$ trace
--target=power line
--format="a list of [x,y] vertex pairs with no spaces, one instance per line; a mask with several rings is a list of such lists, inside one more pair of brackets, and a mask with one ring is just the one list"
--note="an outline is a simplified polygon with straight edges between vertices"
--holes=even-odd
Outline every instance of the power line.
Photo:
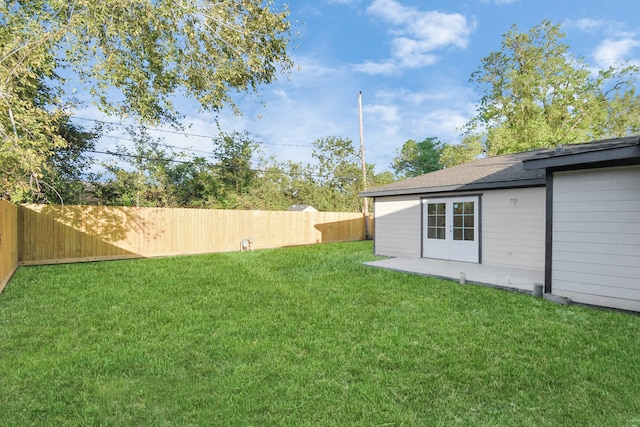
[[[109,155],[117,157],[122,157],[133,158],[141,160],[158,161],[163,161],[169,163],[175,163],[193,165],[197,164],[194,161],[171,159],[163,157],[152,157],[139,154],[120,153],[111,151],[91,150],[87,150],[87,152],[97,154]],[[271,173],[275,173],[292,176],[283,171],[273,171],[249,168],[243,168],[235,166],[216,164],[208,163],[207,166],[220,169],[227,169],[232,170],[254,172]],[[314,175],[308,174],[305,176],[314,177]]]
[[[179,131],[175,131],[166,129],[153,128],[145,127],[146,130],[154,131],[156,132],[173,134],[180,135],[188,137],[192,137],[210,139],[214,139],[219,137],[219,136],[196,134]],[[105,121],[96,119],[85,118],[76,116],[72,116],[73,119],[75,119],[94,122],[100,124],[105,124],[119,126],[126,126],[124,123],[118,122]],[[268,142],[258,141],[258,143],[266,145],[284,146],[293,147],[314,148],[310,145],[296,144],[272,143]]]
[[178,150],[189,151],[197,153],[201,153],[205,154],[212,155],[212,153],[208,151],[194,149],[192,148],[186,148],[157,142],[145,141],[136,141],[130,138],[121,137],[112,135],[103,135],[103,137],[108,138],[133,142],[137,142],[149,145],[150,144],[154,143],[161,146],[169,148]]
[[[309,173],[304,173],[296,174],[290,173],[280,170],[269,170],[263,169],[245,168],[236,166],[217,164],[207,163],[207,166],[212,168],[259,173],[284,175],[285,176],[294,177],[298,175],[308,178],[317,178],[322,179],[322,176]],[[197,165],[194,161],[171,159],[163,157],[152,157],[139,154],[120,153],[111,151],[93,150],[86,150],[87,152],[97,154],[109,155],[117,157],[122,157],[133,158],[141,160],[158,161],[163,161],[169,163],[175,163],[191,165]],[[355,179],[354,177],[344,177],[336,176],[337,179],[343,181],[351,181]]]

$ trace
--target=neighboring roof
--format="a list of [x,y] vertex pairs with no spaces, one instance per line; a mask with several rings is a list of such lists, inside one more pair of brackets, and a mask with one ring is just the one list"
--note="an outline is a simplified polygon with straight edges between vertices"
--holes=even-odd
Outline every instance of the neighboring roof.
[[548,149],[484,158],[467,163],[368,190],[359,194],[363,197],[369,197],[467,191],[508,188],[543,186],[546,180],[546,168],[563,167],[567,168],[604,162],[619,161],[627,161],[635,164],[640,162],[640,136],[610,139],[581,144],[571,144]]
[[640,161],[640,136],[627,137],[596,141],[588,143],[560,146],[554,149],[545,150],[529,158],[524,160],[524,169],[531,169],[564,167],[572,167],[596,163],[625,160],[629,160],[636,162]]
[[310,205],[302,204],[293,204],[295,205],[291,205],[288,209],[288,211],[300,211],[305,212],[303,211],[312,212],[317,212],[317,209]]
[[504,188],[540,186],[545,185],[545,170],[527,170],[523,169],[523,160],[540,153],[541,149],[536,151],[504,155],[479,159],[471,162],[440,170],[423,175],[392,183],[381,187],[370,189],[359,194],[364,197],[372,197],[396,195],[406,195],[420,193],[450,192]]

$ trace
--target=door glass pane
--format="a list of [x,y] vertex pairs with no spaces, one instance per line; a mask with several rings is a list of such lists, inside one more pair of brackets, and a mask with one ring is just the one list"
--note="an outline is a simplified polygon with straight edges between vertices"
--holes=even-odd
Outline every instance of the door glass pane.
[[474,241],[474,220],[475,202],[465,202],[461,203],[453,203],[453,240],[457,240]]
[[464,227],[467,228],[473,228],[474,224],[474,219],[473,215],[468,215],[464,217]]
[[446,223],[446,203],[427,203],[427,239],[445,239]]
[[473,214],[474,212],[474,202],[465,202],[464,205],[464,213],[467,214]]

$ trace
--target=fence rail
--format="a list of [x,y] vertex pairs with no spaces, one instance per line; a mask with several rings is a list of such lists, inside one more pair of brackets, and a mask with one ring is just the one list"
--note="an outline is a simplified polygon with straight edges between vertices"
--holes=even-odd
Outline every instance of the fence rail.
[[365,240],[364,215],[359,213],[217,210],[79,206],[22,205],[18,211],[19,263],[23,265],[113,259],[178,255],[240,250],[241,240],[252,238],[254,249],[344,241]]

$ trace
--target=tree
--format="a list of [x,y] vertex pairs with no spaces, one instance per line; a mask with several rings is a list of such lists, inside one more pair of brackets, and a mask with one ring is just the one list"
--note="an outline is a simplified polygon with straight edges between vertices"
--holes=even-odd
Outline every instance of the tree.
[[198,207],[200,208],[209,207],[215,204],[216,195],[218,194],[220,185],[214,171],[214,166],[203,157],[196,157],[190,161],[179,162],[169,166],[167,173],[170,188],[178,206],[183,207]]
[[93,180],[94,174],[89,170],[93,163],[93,159],[86,154],[94,148],[99,130],[87,131],[65,119],[59,125],[57,132],[65,141],[67,145],[55,149],[47,163],[47,167],[39,185],[41,190],[30,195],[41,195],[39,199],[33,198],[29,201],[40,203],[45,202],[67,204],[80,204],[85,203],[88,190],[87,183]]
[[477,135],[472,135],[464,138],[460,144],[446,144],[443,149],[440,160],[443,167],[447,168],[472,161],[484,152],[484,148],[482,142],[481,137]]
[[405,142],[400,150],[396,150],[396,156],[392,162],[392,168],[397,176],[401,178],[407,178],[422,175],[437,170],[442,169],[442,165],[440,159],[444,145],[435,137],[429,137],[420,142],[411,139]]
[[61,107],[51,107],[57,102],[60,89],[47,87],[44,83],[45,79],[54,82],[60,78],[54,73],[55,63],[44,44],[34,44],[30,53],[26,53],[27,49],[22,47],[23,42],[19,40],[15,41],[14,27],[4,15],[4,11],[8,6],[8,2],[1,2],[0,7],[0,74],[0,194],[4,197],[18,200],[26,198],[26,194],[32,191],[38,194],[38,179],[50,170],[51,165],[50,161],[56,150],[67,146],[65,140],[59,133],[59,123],[67,121]]
[[177,124],[180,117],[172,102],[175,95],[184,95],[197,100],[203,109],[216,112],[226,105],[238,111],[230,94],[237,91],[257,92],[259,86],[273,82],[279,72],[291,68],[291,62],[286,52],[290,28],[287,11],[276,10],[272,1],[256,0],[217,1],[213,0],[132,0],[76,1],[44,0],[33,2],[10,0],[0,3],[0,182],[4,191],[11,192],[42,176],[44,164],[54,149],[65,145],[65,141],[56,133],[54,124],[77,104],[72,86],[68,94],[62,74],[79,79],[103,112],[137,119],[140,123],[156,125],[162,122]]
[[66,204],[80,204],[86,202],[87,182],[92,180],[93,173],[89,170],[94,160],[86,154],[94,148],[95,141],[98,136],[99,129],[88,131],[72,123],[63,117],[57,125],[56,131],[58,136],[64,139],[66,145],[52,150],[48,159],[43,159],[42,179],[31,181],[29,191],[15,191],[11,196],[11,200],[18,203],[43,203]]
[[362,203],[357,193],[362,189],[362,174],[359,157],[351,140],[333,136],[322,138],[313,142],[314,149],[311,156],[318,162],[313,169],[317,187],[316,200],[313,205],[320,210],[331,211],[359,211]]
[[639,69],[635,65],[603,70],[594,75],[582,58],[574,58],[569,51],[569,47],[561,42],[564,37],[559,26],[546,21],[522,34],[515,25],[505,34],[500,51],[492,52],[482,60],[482,66],[470,77],[482,95],[477,116],[466,125],[465,138],[480,138],[488,156],[554,146],[560,144],[583,142],[599,138],[625,136],[640,131],[639,115],[640,99],[635,94],[635,80]]
[[284,164],[282,168],[284,175],[282,190],[287,202],[285,208],[294,204],[304,204],[311,205],[322,210],[318,203],[319,183],[318,177],[314,176],[315,171],[313,166],[300,162],[293,162],[289,160]]
[[[176,207],[176,202],[169,174],[169,169],[176,158],[183,157],[182,153],[168,152],[157,139],[153,139],[144,127],[129,127],[127,130],[131,137],[133,142],[132,146],[119,145],[115,151],[116,160],[103,164],[109,173],[106,182],[96,186],[96,195],[101,203],[110,205],[131,206]],[[125,168],[128,163],[129,167]]]
[[289,200],[286,190],[293,180],[286,170],[287,164],[278,162],[274,156],[265,157],[261,156],[258,161],[253,179],[250,188],[243,194],[239,196],[237,208],[241,209],[256,210],[270,210],[274,211],[285,210],[293,203]]
[[387,171],[383,171],[379,173],[375,173],[375,164],[367,164],[367,173],[368,187],[376,187],[385,185],[393,182],[396,180],[394,176],[391,172]]
[[234,208],[237,200],[237,195],[246,194],[251,186],[256,175],[256,171],[252,167],[252,160],[258,148],[258,144],[253,140],[251,135],[247,132],[234,132],[230,134],[223,133],[218,137],[214,139],[213,157],[217,160],[216,167],[216,172],[222,187],[219,196],[219,201],[228,200],[236,200],[236,202],[225,203],[225,207]]

